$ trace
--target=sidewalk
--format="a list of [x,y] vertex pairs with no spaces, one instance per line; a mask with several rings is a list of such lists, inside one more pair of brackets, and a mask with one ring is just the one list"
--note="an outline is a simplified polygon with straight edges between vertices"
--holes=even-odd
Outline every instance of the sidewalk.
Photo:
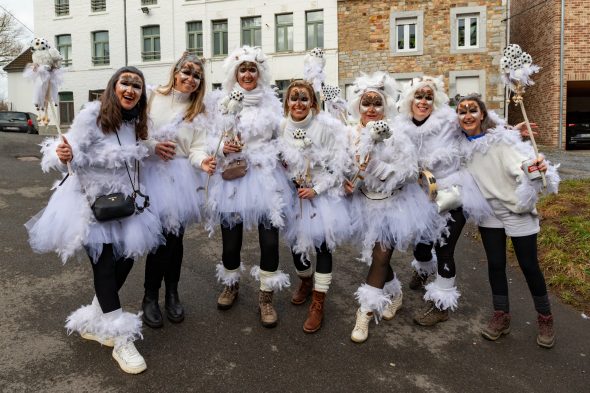
[[559,170],[562,180],[571,179],[575,179],[590,178],[590,150],[569,150],[567,151],[552,147],[544,146],[539,146],[539,150],[552,162],[561,164]]

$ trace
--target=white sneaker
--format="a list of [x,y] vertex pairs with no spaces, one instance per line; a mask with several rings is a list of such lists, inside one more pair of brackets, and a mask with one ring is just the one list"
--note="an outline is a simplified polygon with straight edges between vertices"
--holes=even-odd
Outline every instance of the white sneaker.
[[373,317],[373,312],[366,313],[362,312],[359,307],[356,314],[356,323],[351,335],[351,340],[358,343],[361,343],[367,340],[368,336],[369,323]]
[[114,339],[112,338],[107,338],[104,340],[99,339],[96,335],[90,332],[85,332],[81,334],[81,338],[88,340],[96,341],[107,347],[114,347]]
[[122,370],[127,373],[134,374],[138,374],[146,370],[147,366],[144,359],[134,346],[133,342],[129,342],[129,343],[121,345],[115,346],[112,353],[113,358],[117,361]]
[[387,306],[385,308],[383,312],[382,316],[384,320],[392,320],[395,316],[397,312],[401,307],[402,306],[403,294],[400,292],[398,295],[391,297],[391,303]]

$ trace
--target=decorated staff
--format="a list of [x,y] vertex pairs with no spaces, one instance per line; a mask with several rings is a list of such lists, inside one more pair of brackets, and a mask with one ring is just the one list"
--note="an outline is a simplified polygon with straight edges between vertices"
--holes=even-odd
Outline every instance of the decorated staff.
[[[34,82],[33,103],[37,111],[39,112],[38,119],[39,124],[45,127],[49,124],[48,110],[49,106],[56,121],[56,125],[59,136],[63,138],[59,124],[59,120],[54,107],[58,105],[58,94],[59,88],[63,82],[63,75],[64,71],[61,67],[61,62],[63,58],[58,50],[51,47],[48,41],[44,38],[34,38],[31,43],[32,57],[33,62],[27,65],[23,74],[25,78]],[[67,162],[68,174],[72,174],[70,163]]]
[[320,48],[314,48],[305,56],[304,63],[304,79],[312,85],[315,92],[320,95],[320,99],[324,104],[324,109],[334,117],[342,121],[345,125],[349,124],[347,117],[347,104],[345,100],[340,97],[341,89],[337,86],[333,86],[325,84],[325,74],[324,69],[325,65],[324,50]]
[[[503,81],[509,88],[513,94],[512,99],[516,106],[520,106],[521,110],[536,157],[538,157],[539,153],[530,123],[528,119],[524,105],[524,95],[526,87],[534,84],[531,76],[539,71],[540,67],[534,64],[531,55],[523,51],[519,45],[515,44],[510,44],[504,50],[504,56],[501,58],[500,65],[502,73],[501,77]],[[540,171],[535,163],[531,163],[522,168],[532,177],[534,172],[540,173],[544,188],[547,187],[546,177],[544,173]]]

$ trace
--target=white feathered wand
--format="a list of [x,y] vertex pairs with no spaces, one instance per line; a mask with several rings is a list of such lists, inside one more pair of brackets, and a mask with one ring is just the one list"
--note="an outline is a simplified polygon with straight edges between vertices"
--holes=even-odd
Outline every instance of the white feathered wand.
[[[539,152],[524,105],[524,95],[526,87],[534,84],[531,76],[539,71],[540,67],[534,64],[531,55],[523,51],[519,45],[515,44],[510,44],[504,49],[503,56],[500,61],[501,75],[503,81],[509,88],[513,94],[512,99],[515,104],[520,107],[536,157],[539,157]],[[543,186],[547,188],[547,183],[545,173],[541,172]]]

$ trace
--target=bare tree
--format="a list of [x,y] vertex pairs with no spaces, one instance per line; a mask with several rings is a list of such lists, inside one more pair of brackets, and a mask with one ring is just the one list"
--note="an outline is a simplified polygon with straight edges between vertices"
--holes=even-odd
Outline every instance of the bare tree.
[[19,40],[22,35],[22,31],[12,16],[7,13],[0,13],[0,66],[7,64],[20,54],[24,49],[24,44]]

